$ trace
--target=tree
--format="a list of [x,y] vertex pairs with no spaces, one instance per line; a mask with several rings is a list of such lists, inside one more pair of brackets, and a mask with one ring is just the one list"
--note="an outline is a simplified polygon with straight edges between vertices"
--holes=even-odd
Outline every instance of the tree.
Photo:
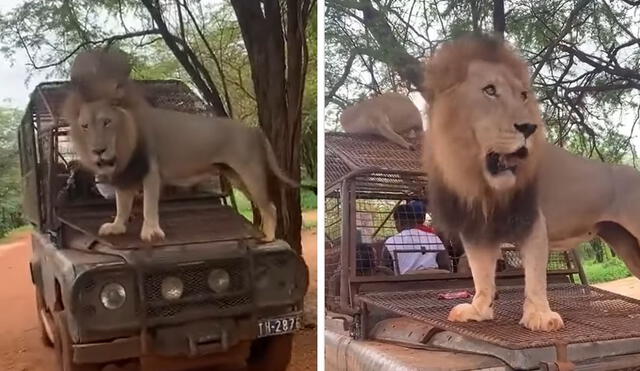
[[[0,18],[0,28],[16,31],[0,34],[1,52],[10,57],[19,47],[27,52],[33,69],[49,69],[55,74],[65,74],[75,53],[85,47],[116,43],[131,54],[138,65],[133,67],[137,75],[145,75],[145,66],[155,66],[152,75],[168,73],[186,77],[218,115],[240,117],[262,127],[272,144],[282,167],[293,179],[300,180],[300,148],[303,112],[306,75],[309,54],[306,46],[307,24],[315,2],[310,0],[229,1],[143,0],[108,0],[100,2],[81,0],[31,0]],[[301,218],[298,189],[285,189],[282,196],[272,183],[270,192],[278,209],[278,236],[285,239],[299,252]]]
[[19,157],[17,138],[17,128],[23,112],[15,109],[2,107],[0,110],[0,175],[0,199],[2,202],[0,205],[0,237],[4,236],[5,232],[22,225],[21,212]]
[[[523,0],[504,1],[500,0],[437,1],[417,0],[328,0],[326,20],[326,55],[333,63],[327,64],[325,97],[329,112],[335,112],[366,95],[385,90],[414,91],[422,82],[420,71],[421,58],[428,55],[442,42],[466,32],[494,32],[515,44],[532,65],[533,84],[542,105],[551,141],[584,155],[608,161],[617,161],[631,156],[635,161],[635,150],[631,144],[631,136],[638,120],[640,75],[640,35],[633,25],[638,23],[638,2],[624,2],[577,0],[566,1],[554,0],[535,1]],[[628,134],[622,134],[624,120]]]

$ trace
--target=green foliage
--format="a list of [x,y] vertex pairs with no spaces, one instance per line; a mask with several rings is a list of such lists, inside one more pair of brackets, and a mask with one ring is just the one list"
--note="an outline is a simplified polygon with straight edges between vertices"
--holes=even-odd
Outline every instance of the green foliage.
[[614,254],[610,247],[598,238],[590,242],[581,244],[578,251],[585,273],[590,284],[611,281],[631,276],[631,274],[622,260]]
[[[506,30],[505,38],[512,43],[530,63],[532,71],[538,71],[532,82],[547,122],[549,139],[575,153],[608,162],[635,164],[636,156],[630,132],[640,121],[638,110],[640,102],[637,86],[638,75],[628,73],[640,70],[640,48],[637,42],[638,7],[627,2],[570,0],[516,1],[504,1]],[[325,19],[326,93],[326,128],[338,128],[337,119],[341,110],[366,96],[390,90],[404,92],[412,90],[393,68],[383,62],[384,47],[369,27],[380,27],[366,24],[359,8],[369,3],[344,0],[328,0]],[[493,32],[493,1],[436,1],[388,0],[375,6],[393,32],[392,36],[411,55],[418,58],[427,57],[444,41],[472,31]]]
[[[240,214],[250,221],[253,221],[253,216],[250,202],[244,194],[238,190],[234,190],[234,194],[238,210]],[[302,211],[308,211],[317,209],[317,197],[311,190],[305,189],[301,189],[301,205]]]
[[631,274],[622,260],[617,257],[613,257],[604,261],[603,263],[599,263],[594,260],[588,260],[582,263],[590,284],[597,283],[606,282],[628,277],[632,276]]
[[23,224],[21,216],[20,170],[19,169],[19,156],[17,140],[17,128],[23,113],[15,109],[9,108],[0,108],[0,237],[4,236],[7,232]]

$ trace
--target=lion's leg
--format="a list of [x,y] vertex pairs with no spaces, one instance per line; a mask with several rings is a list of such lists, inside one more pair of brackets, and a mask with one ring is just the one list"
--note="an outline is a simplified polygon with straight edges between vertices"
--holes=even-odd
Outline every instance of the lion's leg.
[[254,163],[230,164],[231,168],[236,172],[245,188],[250,198],[258,208],[260,212],[263,233],[265,234],[264,241],[269,242],[275,240],[275,235],[277,220],[276,210],[275,206],[271,201],[268,194],[267,174],[263,159],[254,159]]
[[157,239],[164,239],[165,235],[159,224],[159,204],[161,181],[159,173],[156,165],[153,165],[148,175],[143,179],[143,213],[144,219],[141,234],[141,239],[148,242]]
[[113,222],[103,224],[100,228],[98,233],[102,236],[109,235],[122,234],[126,232],[126,224],[129,218],[136,192],[129,190],[116,190],[116,216]]
[[534,225],[530,236],[521,244],[520,249],[523,264],[525,272],[525,299],[523,309],[523,314],[520,324],[533,331],[553,331],[564,327],[562,319],[558,313],[551,311],[547,297],[547,284],[546,279],[549,250],[549,246],[545,219],[540,211],[538,218]]
[[386,138],[392,142],[406,149],[414,149],[414,146],[406,141],[402,136],[397,133],[390,127],[388,123],[379,123],[377,127],[379,134]]
[[463,244],[472,274],[475,288],[475,293],[471,304],[467,303],[457,305],[450,312],[448,318],[451,321],[461,322],[474,321],[480,321],[493,319],[493,302],[495,294],[495,277],[496,263],[500,253],[500,248],[496,245],[478,245],[467,242],[463,239]]
[[625,263],[631,273],[640,279],[640,245],[638,239],[626,228],[618,223],[612,222],[602,222],[597,224],[598,234],[616,253]]

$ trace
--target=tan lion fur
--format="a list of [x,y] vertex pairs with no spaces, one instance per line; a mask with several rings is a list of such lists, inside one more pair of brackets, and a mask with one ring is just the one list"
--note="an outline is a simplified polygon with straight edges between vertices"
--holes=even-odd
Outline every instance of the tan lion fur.
[[422,119],[420,112],[410,98],[404,95],[392,92],[388,92],[381,95],[366,99],[346,108],[342,113],[340,118],[340,122],[345,132],[350,133],[375,134],[379,135],[400,146],[407,149],[412,148],[412,145],[405,140],[402,136],[407,134],[413,130],[417,132],[423,130]]
[[[521,324],[532,330],[552,331],[564,326],[561,317],[550,309],[546,295],[546,263],[548,256],[547,233],[545,218],[535,201],[539,167],[546,147],[544,126],[535,96],[531,90],[526,64],[508,44],[488,38],[465,37],[445,44],[427,61],[422,92],[428,104],[429,127],[424,137],[424,164],[430,180],[429,190],[435,218],[446,219],[445,223],[452,233],[459,233],[473,275],[476,294],[470,304],[459,304],[450,311],[449,319],[453,321],[481,321],[493,318],[493,302],[495,294],[495,270],[501,242],[517,242],[521,252],[525,271],[525,300]],[[491,153],[506,157],[524,149],[527,155],[514,161],[514,170],[490,171],[488,163]],[[525,135],[518,127],[524,123],[534,126],[533,134]],[[478,217],[479,209],[484,218]],[[517,240],[499,241],[504,238]]]
[[[640,277],[640,174],[630,166],[608,164],[578,156],[548,142],[541,136],[531,149],[528,161],[534,156],[536,164],[527,168],[524,181],[536,181],[538,209],[546,225],[532,231],[546,230],[546,240],[538,239],[537,246],[525,243],[529,254],[539,254],[539,259],[546,263],[544,251],[548,249],[569,250],[598,236],[605,240],[625,262],[627,266],[636,277]],[[470,135],[485,115],[495,126],[494,131],[501,131],[502,115],[508,115],[509,110],[493,111],[481,106],[459,89],[474,76],[468,76],[469,65],[479,60],[495,64],[483,66],[480,75],[485,76],[501,71],[502,79],[510,74],[528,86],[525,64],[507,47],[494,47],[468,38],[450,44],[440,50],[427,65],[423,94],[430,104],[430,126],[425,139],[425,165],[431,179],[439,179],[457,192],[460,197],[467,199],[486,196],[491,200],[495,199],[479,169],[483,164],[476,159],[478,148],[484,148],[480,136]],[[477,311],[482,303],[476,302],[473,311],[467,305],[451,312],[452,320],[485,319],[490,318],[490,311]],[[554,316],[540,316],[550,322],[530,321],[525,324],[529,328],[540,330],[556,329],[560,323]],[[533,95],[529,107],[524,108],[524,116],[540,116]],[[528,280],[528,284],[541,290],[544,286],[544,274],[538,272],[537,278]],[[532,271],[533,262],[525,260],[523,266]],[[487,259],[476,254],[467,255],[469,259]],[[474,283],[487,279],[475,279],[480,274],[474,273]],[[544,270],[544,264],[540,264],[537,269]],[[532,298],[536,292],[528,292]],[[487,126],[482,130],[492,130]]]
[[[92,92],[99,91],[101,96],[85,95],[86,90],[76,88],[87,80],[72,80],[72,90],[65,103],[64,115],[70,122],[72,141],[84,166],[102,176],[106,176],[116,187],[117,214],[115,220],[102,226],[99,232],[103,235],[124,233],[135,191],[142,186],[144,202],[144,222],[140,237],[145,241],[164,237],[164,233],[160,227],[158,213],[159,196],[161,184],[180,186],[190,186],[208,179],[214,173],[221,171],[257,205],[262,217],[262,225],[266,241],[275,239],[276,219],[275,207],[269,197],[267,187],[267,178],[270,173],[294,188],[298,184],[289,179],[279,167],[270,144],[262,131],[231,119],[190,114],[151,107],[139,92],[132,81],[101,76],[97,79],[90,78],[88,85]],[[96,82],[107,85],[97,87],[91,86]],[[98,155],[95,150],[105,150]]]
[[[543,123],[536,99],[531,91],[526,64],[508,47],[501,44],[479,43],[469,37],[452,44],[446,44],[429,60],[425,70],[425,83],[421,91],[428,103],[429,128],[424,138],[424,162],[431,177],[441,177],[443,182],[469,203],[475,200],[483,200],[488,212],[496,202],[507,202],[511,193],[534,181],[540,152],[536,149],[545,141]],[[529,158],[519,166],[514,187],[496,192],[483,175],[484,158],[488,151],[514,152],[521,145],[522,137],[512,126],[520,120],[536,124],[540,127],[527,141],[530,147]],[[485,97],[477,93],[488,83],[494,84],[499,91],[504,91],[499,102],[500,108],[487,104]],[[526,104],[522,104],[520,95],[525,90],[529,95]]]
[[93,100],[119,92],[118,86],[128,84],[132,68],[127,54],[118,49],[112,48],[97,48],[80,52],[76,57],[70,69],[70,79],[76,83],[76,89],[81,92],[83,97],[88,100]]

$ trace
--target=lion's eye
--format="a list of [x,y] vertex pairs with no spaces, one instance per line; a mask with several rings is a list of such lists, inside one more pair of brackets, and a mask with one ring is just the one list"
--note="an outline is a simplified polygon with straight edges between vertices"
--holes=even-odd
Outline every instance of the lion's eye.
[[104,120],[103,124],[106,128],[107,127],[110,125],[111,121],[111,119],[108,119],[108,118]]
[[528,98],[528,92],[524,91],[522,93],[521,91],[521,96],[522,100],[526,102]]
[[485,86],[482,90],[485,94],[492,97],[496,97],[497,95],[496,87],[492,84],[488,84],[490,85]]
[[81,124],[81,127],[86,130],[87,128],[88,130],[88,124],[84,123],[86,124]]

